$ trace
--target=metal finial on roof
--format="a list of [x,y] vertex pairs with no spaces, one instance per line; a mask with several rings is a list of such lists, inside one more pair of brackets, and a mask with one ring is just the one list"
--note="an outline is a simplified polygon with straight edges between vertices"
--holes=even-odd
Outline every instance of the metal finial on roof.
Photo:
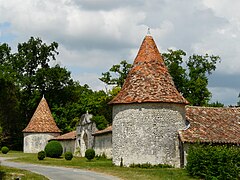
[[87,109],[86,114],[88,114],[88,110]]
[[44,99],[45,98],[44,95],[44,93],[42,98]]
[[151,35],[150,28],[148,27],[147,35]]

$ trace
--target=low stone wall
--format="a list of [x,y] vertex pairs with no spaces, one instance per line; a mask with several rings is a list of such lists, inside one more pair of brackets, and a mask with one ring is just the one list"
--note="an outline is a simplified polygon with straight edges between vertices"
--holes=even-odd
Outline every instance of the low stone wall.
[[70,152],[74,154],[75,152],[75,146],[76,140],[58,140],[61,144],[63,148],[63,154],[66,152]]
[[111,159],[112,157],[112,133],[110,132],[108,133],[95,136],[94,137],[94,145],[93,147],[95,151],[96,155],[102,155],[104,153],[107,157],[107,158]]

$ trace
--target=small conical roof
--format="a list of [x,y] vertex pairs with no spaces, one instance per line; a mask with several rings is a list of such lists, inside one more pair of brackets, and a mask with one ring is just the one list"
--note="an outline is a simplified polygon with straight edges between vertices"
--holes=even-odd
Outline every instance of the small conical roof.
[[175,103],[188,104],[187,100],[178,92],[174,84],[171,76],[168,71],[167,67],[165,66],[164,61],[151,35],[147,35],[144,39],[142,43],[138,53],[134,61],[133,66],[128,75],[122,88],[118,94],[109,104],[139,103],[146,102],[162,102]]
[[61,131],[57,126],[54,120],[47,102],[45,98],[43,97],[40,102],[28,125],[27,126],[23,131],[24,132],[43,132],[52,133],[61,132]]

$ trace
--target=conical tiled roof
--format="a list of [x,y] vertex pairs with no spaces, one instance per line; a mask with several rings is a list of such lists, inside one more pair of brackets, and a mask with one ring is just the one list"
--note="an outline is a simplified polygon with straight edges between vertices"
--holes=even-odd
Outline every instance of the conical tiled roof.
[[57,126],[54,120],[48,105],[46,99],[43,97],[40,102],[35,112],[26,128],[22,131],[25,132],[43,132],[52,133],[61,132],[61,131]]
[[158,50],[158,49],[151,35],[147,35],[144,39],[137,55],[133,64],[133,66],[129,73],[121,90],[118,94],[109,104],[139,103],[146,102],[162,102],[188,104],[187,100],[178,92],[175,86],[162,57]]

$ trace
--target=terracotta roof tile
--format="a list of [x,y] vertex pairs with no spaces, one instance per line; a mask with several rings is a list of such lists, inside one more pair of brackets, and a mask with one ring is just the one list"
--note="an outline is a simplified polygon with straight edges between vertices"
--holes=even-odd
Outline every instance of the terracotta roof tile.
[[186,108],[186,119],[190,122],[190,126],[188,129],[179,131],[181,140],[184,142],[196,142],[219,143],[227,143],[240,144],[240,108],[222,108],[200,107],[192,107],[190,106]]
[[137,55],[133,64],[133,66],[129,73],[121,90],[118,94],[109,104],[135,103],[148,102],[168,102],[177,103],[188,104],[187,100],[178,92],[169,73],[167,68],[164,63],[163,59],[152,37],[148,35],[144,39]]
[[108,126],[108,127],[102,130],[99,130],[92,134],[94,136],[108,133],[112,132],[112,126]]
[[46,99],[43,97],[40,102],[28,125],[27,126],[23,131],[24,132],[61,132],[61,131],[57,126],[54,120],[48,105]]
[[73,131],[62,135],[52,139],[56,140],[75,140],[76,138],[76,131]]

